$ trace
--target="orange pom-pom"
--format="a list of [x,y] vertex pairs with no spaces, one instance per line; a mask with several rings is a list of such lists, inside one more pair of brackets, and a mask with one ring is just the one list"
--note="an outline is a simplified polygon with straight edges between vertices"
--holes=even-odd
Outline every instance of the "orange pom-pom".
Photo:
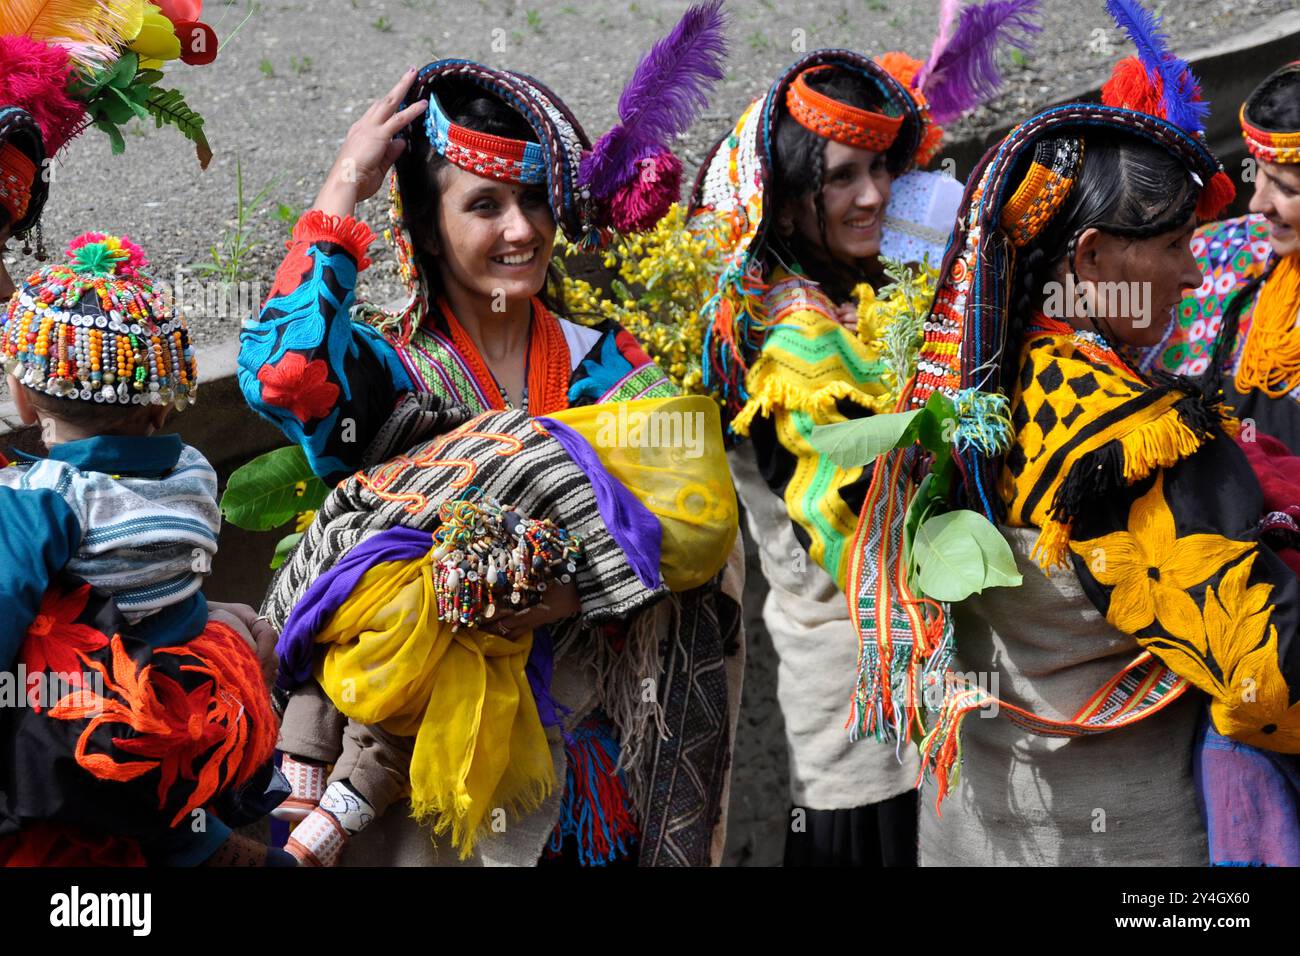
[[1197,210],[1197,215],[1206,220],[1216,220],[1222,212],[1233,200],[1236,194],[1235,182],[1221,169],[1211,179],[1204,189],[1198,201]]
[[915,161],[918,168],[923,168],[929,164],[939,149],[945,131],[935,123],[928,123],[920,144],[915,155]]
[[[922,61],[900,51],[890,51],[875,57],[876,62],[900,83],[905,88],[922,111],[926,111],[928,107],[927,99],[921,90],[912,86],[912,81],[923,65]],[[922,138],[915,155],[915,162],[918,167],[926,167],[938,151],[944,134],[943,128],[929,120],[922,133]]]
[[[911,92],[912,80],[923,65],[923,62],[900,51],[890,51],[876,57],[876,62]],[[912,93],[914,97],[920,94],[916,92]]]
[[1160,105],[1163,94],[1163,86],[1159,77],[1151,77],[1137,56],[1130,56],[1119,61],[1113,70],[1110,78],[1101,90],[1101,100],[1104,105],[1148,113],[1160,117],[1164,115]]

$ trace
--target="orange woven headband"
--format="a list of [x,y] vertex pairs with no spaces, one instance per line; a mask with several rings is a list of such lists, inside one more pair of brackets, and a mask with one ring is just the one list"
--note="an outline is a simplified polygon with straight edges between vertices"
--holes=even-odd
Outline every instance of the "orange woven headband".
[[1300,132],[1274,132],[1263,130],[1249,122],[1246,117],[1246,108],[1243,103],[1240,113],[1240,121],[1246,146],[1249,152],[1259,161],[1283,164],[1300,163]]
[[31,198],[31,190],[36,176],[36,166],[22,150],[10,144],[4,144],[0,149],[0,206],[7,214],[11,225],[20,222],[26,214]]
[[1283,164],[1300,163],[1300,131],[1288,131],[1265,130],[1249,120],[1246,115],[1268,89],[1276,89],[1276,84],[1287,81],[1288,77],[1294,82],[1294,74],[1300,73],[1300,59],[1283,67],[1263,82],[1241,107],[1239,118],[1248,151],[1259,161]]
[[818,92],[807,85],[805,78],[831,69],[831,65],[820,65],[808,69],[799,74],[786,91],[786,105],[791,115],[801,126],[821,136],[849,146],[876,152],[884,152],[893,144],[903,123],[903,116],[890,116],[853,107]]

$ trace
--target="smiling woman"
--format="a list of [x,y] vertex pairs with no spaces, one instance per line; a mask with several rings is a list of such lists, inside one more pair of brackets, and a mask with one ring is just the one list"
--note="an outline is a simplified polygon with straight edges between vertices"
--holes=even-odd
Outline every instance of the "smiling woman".
[[1145,365],[1191,375],[1226,377],[1225,397],[1241,420],[1251,420],[1259,430],[1283,442],[1292,454],[1300,453],[1300,332],[1296,326],[1300,310],[1300,64],[1297,60],[1268,75],[1241,107],[1242,134],[1255,164],[1255,185],[1248,216],[1208,223],[1197,230],[1191,246],[1204,280],[1183,301],[1167,338],[1147,354]]
[[[973,4],[955,34],[947,23],[927,65],[898,52],[873,59],[845,50],[817,50],[790,66],[715,146],[696,183],[689,229],[707,240],[722,264],[718,293],[704,311],[711,323],[705,340],[705,384],[721,391],[735,437],[752,439],[730,451],[732,469],[770,589],[762,614],[780,661],[779,697],[791,754],[792,824],[785,846],[785,865],[915,866],[915,757],[904,757],[844,724],[859,666],[859,645],[844,592],[851,541],[871,473],[869,467],[841,468],[811,445],[812,429],[894,409],[919,342],[919,313],[913,331],[893,330],[899,346],[889,354],[880,327],[858,327],[857,295],[870,299],[860,284],[880,284],[883,225],[895,178],[932,160],[943,133],[931,116],[928,95],[941,96],[952,118],[980,100],[976,94],[922,81],[921,72],[947,61],[949,78],[967,71],[945,59],[950,49],[991,51],[1006,32],[1023,44],[1032,2],[1011,2],[991,12]],[[900,286],[917,287],[920,268],[908,264]],[[979,39],[966,27],[988,11]],[[996,77],[980,88],[997,89]]]
[[[656,565],[669,559],[675,526],[612,462],[623,448],[590,443],[563,421],[583,405],[666,400],[677,390],[629,334],[611,320],[590,327],[566,319],[551,261],[557,230],[594,247],[611,224],[630,232],[652,227],[676,198],[681,166],[665,146],[706,102],[724,51],[719,0],[693,8],[640,65],[619,103],[622,123],[594,146],[564,103],[536,79],[465,60],[442,60],[409,72],[353,126],[312,210],[303,216],[259,321],[241,335],[240,382],[249,403],[300,445],[319,476],[339,485],[273,584],[264,613],[282,630],[282,685],[296,689],[287,706],[280,745],[296,789],[285,818],[300,820],[288,848],[305,863],[536,863],[543,853],[562,862],[705,865],[719,858],[729,755],[741,666],[737,576],[720,576],[735,539],[734,493],[726,482],[713,481],[692,576],[679,593]],[[390,233],[409,295],[395,310],[353,305],[356,281],[374,235],[353,213],[392,169]],[[356,599],[335,616],[370,620],[419,675],[400,687],[349,692],[337,678],[349,660],[375,652],[355,628],[333,635],[309,609],[350,594]],[[413,634],[388,627],[366,598],[408,574],[415,589],[429,555],[452,563]],[[485,566],[475,571],[428,535],[443,532],[443,506],[508,512],[509,546],[476,542]],[[562,532],[582,540],[584,556],[531,590],[525,606],[496,614],[489,590],[503,579],[546,578],[551,568],[525,551]],[[703,456],[726,474],[716,415]],[[689,749],[663,729],[691,725]],[[670,479],[692,488],[688,461]],[[468,608],[487,592],[482,620]],[[314,582],[344,580],[327,596]],[[443,626],[449,607],[465,627]],[[522,816],[501,827],[508,807]],[[645,681],[658,687],[646,707]]]

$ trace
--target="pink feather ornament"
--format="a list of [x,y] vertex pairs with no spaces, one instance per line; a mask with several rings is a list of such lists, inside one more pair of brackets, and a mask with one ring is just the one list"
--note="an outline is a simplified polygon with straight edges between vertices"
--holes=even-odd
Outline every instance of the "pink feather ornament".
[[673,203],[679,198],[683,168],[681,161],[668,149],[662,148],[638,162],[638,172],[635,178],[617,189],[609,203],[610,224],[617,230],[624,233],[650,230],[666,214]]
[[83,128],[86,117],[84,108],[66,92],[72,67],[66,50],[23,35],[0,36],[0,103],[21,107],[31,114],[41,129],[47,155],[52,156]]

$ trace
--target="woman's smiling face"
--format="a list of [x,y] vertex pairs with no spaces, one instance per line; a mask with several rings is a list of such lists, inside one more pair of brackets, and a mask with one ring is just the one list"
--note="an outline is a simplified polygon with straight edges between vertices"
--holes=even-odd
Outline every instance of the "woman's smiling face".
[[436,221],[438,240],[430,252],[435,255],[443,289],[448,293],[490,298],[527,299],[539,293],[545,284],[556,232],[544,185],[519,185],[495,181],[449,165],[438,171],[439,199]]
[[[877,256],[880,250],[884,210],[891,193],[892,179],[886,164],[885,154],[862,149],[827,139],[823,155],[823,176],[821,184],[826,245],[834,259],[850,266],[859,266],[863,260]],[[813,190],[800,198],[794,211],[794,227],[812,247],[821,247],[822,239]]]
[[1277,256],[1300,255],[1300,165],[1259,162],[1257,170],[1255,189],[1249,207],[1251,212],[1263,215],[1271,226],[1270,241]]

